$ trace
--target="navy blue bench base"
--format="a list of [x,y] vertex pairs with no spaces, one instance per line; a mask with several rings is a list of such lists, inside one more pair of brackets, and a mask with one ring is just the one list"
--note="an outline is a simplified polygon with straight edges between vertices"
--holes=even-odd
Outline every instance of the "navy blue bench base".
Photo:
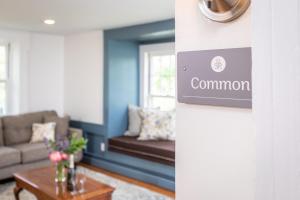
[[115,173],[141,181],[155,185],[175,192],[175,167],[161,164],[129,156],[111,152],[107,152],[105,157],[98,157],[86,155],[84,156],[83,161],[84,163],[92,165]]

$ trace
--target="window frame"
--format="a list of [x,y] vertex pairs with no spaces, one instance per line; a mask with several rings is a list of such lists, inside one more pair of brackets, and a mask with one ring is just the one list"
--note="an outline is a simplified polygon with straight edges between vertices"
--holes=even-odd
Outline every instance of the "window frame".
[[151,73],[150,68],[151,63],[150,62],[150,56],[158,56],[169,55],[173,54],[175,57],[175,43],[171,42],[169,43],[162,43],[158,44],[142,45],[140,47],[140,105],[143,107],[149,107],[150,98],[156,97],[161,98],[169,98],[176,99],[176,93],[174,96],[166,95],[153,95],[150,93],[151,89],[150,82]]
[[5,85],[5,91],[6,95],[4,109],[2,114],[0,111],[0,116],[6,115],[8,112],[9,104],[8,106],[9,96],[9,92],[10,74],[10,44],[7,42],[1,42],[0,40],[0,46],[1,46],[5,47],[6,51],[6,78],[4,79],[0,79],[0,83],[4,83]]

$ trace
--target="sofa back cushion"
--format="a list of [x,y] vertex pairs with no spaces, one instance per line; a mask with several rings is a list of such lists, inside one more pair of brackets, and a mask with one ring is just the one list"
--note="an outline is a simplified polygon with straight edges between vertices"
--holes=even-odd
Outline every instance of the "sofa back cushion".
[[4,139],[3,136],[4,138],[3,133],[2,120],[0,117],[0,146],[3,146],[4,144]]
[[55,138],[56,140],[65,139],[63,138],[67,137],[69,127],[70,117],[70,116],[59,117],[57,116],[48,116],[46,117],[45,118],[45,123],[52,123],[52,122],[56,124],[55,133]]
[[49,117],[58,117],[57,113],[55,112],[57,111],[44,111],[42,112],[41,112],[43,116],[43,123],[45,123],[45,119]]
[[29,143],[30,140],[32,135],[32,127],[33,123],[43,123],[45,116],[50,116],[57,115],[55,111],[42,111],[44,112],[39,112],[24,114],[16,116],[11,116],[3,117],[2,120],[3,126],[4,144],[7,145],[12,145],[25,143]]

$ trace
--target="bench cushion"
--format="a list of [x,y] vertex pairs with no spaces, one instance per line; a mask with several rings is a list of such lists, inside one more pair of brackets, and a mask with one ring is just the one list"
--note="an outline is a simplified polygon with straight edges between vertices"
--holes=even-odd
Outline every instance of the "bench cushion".
[[165,164],[171,165],[175,166],[175,141],[138,141],[136,137],[120,136],[122,137],[119,137],[113,138],[109,140],[109,150],[130,155],[149,160]]
[[14,148],[20,151],[21,153],[21,161],[23,164],[26,163],[43,160],[48,158],[48,151],[45,144],[43,143],[33,143],[29,144],[22,144],[11,146]]
[[13,148],[7,147],[0,147],[0,168],[1,168],[21,163],[21,156],[19,151]]

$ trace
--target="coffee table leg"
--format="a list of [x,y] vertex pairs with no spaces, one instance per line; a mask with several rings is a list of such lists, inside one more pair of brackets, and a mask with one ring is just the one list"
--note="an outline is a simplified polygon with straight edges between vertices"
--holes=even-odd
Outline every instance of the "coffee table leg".
[[19,193],[24,189],[18,186],[17,185],[14,189],[14,195],[16,200],[19,200]]

